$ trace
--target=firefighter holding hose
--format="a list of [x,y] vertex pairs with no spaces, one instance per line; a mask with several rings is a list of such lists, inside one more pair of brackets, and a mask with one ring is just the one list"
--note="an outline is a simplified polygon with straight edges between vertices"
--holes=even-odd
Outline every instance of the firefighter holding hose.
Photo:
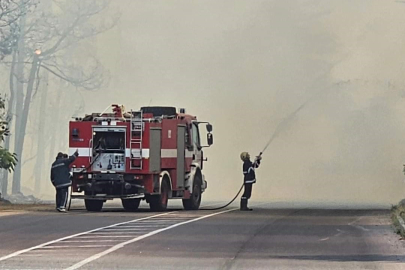
[[244,192],[241,198],[240,210],[243,211],[250,211],[253,209],[248,208],[248,200],[250,199],[252,190],[252,185],[256,182],[255,169],[259,167],[261,159],[261,155],[257,156],[254,162],[253,163],[251,162],[249,153],[245,152],[242,152],[240,156],[240,157],[243,162],[244,185]]

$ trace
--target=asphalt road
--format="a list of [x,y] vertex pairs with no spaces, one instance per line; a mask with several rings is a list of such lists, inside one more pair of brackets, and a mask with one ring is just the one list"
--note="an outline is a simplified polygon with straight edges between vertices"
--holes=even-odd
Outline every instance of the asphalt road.
[[48,211],[0,213],[0,269],[178,269],[405,269],[405,243],[394,233],[390,223],[389,212],[381,210],[322,210],[300,209],[273,209],[263,203],[255,207],[253,212],[241,212],[232,207],[216,211],[171,211],[163,213],[152,213],[145,210],[134,213],[127,213],[118,208],[111,208],[99,213],[90,213],[78,210],[65,214]]

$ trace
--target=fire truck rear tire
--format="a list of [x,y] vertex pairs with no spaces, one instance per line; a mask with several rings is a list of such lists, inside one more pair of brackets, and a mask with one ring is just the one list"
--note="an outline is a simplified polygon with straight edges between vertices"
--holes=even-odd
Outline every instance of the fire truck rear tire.
[[85,199],[85,206],[87,211],[98,212],[102,210],[103,204],[104,202],[101,200],[95,200]]
[[169,179],[164,179],[162,182],[161,190],[161,194],[159,195],[154,195],[149,197],[149,201],[150,209],[153,211],[164,211],[167,209],[170,187],[168,180]]
[[193,184],[193,192],[191,195],[190,199],[184,199],[182,200],[184,209],[187,210],[198,210],[200,205],[201,201],[202,190],[201,189],[202,181],[199,175],[196,175]]
[[122,203],[123,207],[126,211],[136,211],[139,207],[141,200],[142,199],[122,199]]

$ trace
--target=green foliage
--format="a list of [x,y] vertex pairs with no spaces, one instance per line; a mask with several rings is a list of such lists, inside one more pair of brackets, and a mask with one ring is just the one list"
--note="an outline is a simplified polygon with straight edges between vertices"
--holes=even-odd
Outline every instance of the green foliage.
[[[4,149],[1,145],[0,147],[0,168],[9,170],[10,172],[13,171],[17,163],[17,156],[15,153],[11,153],[6,149]],[[4,141],[6,136],[9,136],[9,130],[7,126],[8,122],[5,115],[5,102],[4,98],[0,95],[0,144]]]
[[405,217],[405,200],[402,200],[398,205],[392,206],[391,211],[391,218],[393,222],[393,227],[394,225],[395,232],[403,237],[405,237],[405,228],[399,219],[402,218],[404,221]]

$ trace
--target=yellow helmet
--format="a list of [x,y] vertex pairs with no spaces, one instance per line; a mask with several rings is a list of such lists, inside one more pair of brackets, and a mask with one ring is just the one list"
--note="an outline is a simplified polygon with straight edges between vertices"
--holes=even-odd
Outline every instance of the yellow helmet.
[[249,160],[250,158],[250,156],[248,152],[242,152],[240,155],[240,157],[242,161]]

